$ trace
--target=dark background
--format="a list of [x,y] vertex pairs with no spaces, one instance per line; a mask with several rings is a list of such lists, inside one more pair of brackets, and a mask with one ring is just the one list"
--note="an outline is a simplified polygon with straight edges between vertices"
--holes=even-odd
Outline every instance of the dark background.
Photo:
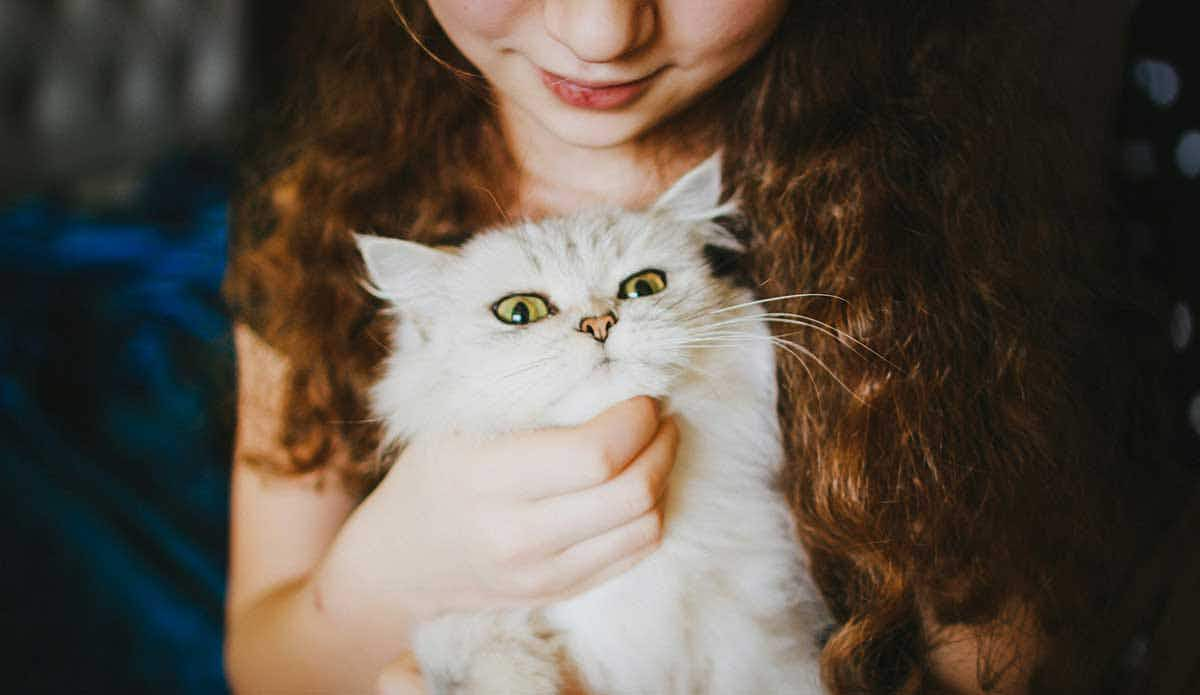
[[270,107],[281,83],[283,37],[298,5],[270,0],[0,0],[0,376],[0,507],[7,512],[0,530],[0,608],[6,641],[3,693],[224,693],[221,656],[229,463],[234,413],[234,367],[228,318],[218,293],[225,262],[226,209],[240,143],[250,136],[251,115]]
[[[233,362],[228,319],[218,293],[225,257],[226,209],[240,143],[253,139],[254,114],[270,111],[287,71],[283,38],[303,3],[270,0],[0,0],[0,437],[0,507],[8,512],[0,529],[0,610],[7,640],[5,693],[224,693],[220,656],[230,444],[234,419]],[[1131,266],[1149,282],[1163,325],[1147,326],[1147,337],[1171,343],[1169,396],[1176,405],[1173,451],[1186,464],[1200,467],[1200,351],[1196,347],[1200,257],[1194,250],[1200,229],[1200,68],[1182,3],[1145,0],[1130,20],[1125,2],[1055,2],[1063,58],[1056,62],[1063,103],[1078,123],[1081,146],[1092,152]],[[1195,536],[1183,536],[1192,548],[1167,566],[1168,584],[1127,657],[1121,692],[1200,693],[1200,673],[1187,656],[1154,647],[1171,641],[1163,619],[1188,608],[1176,596],[1200,596],[1200,568],[1193,567]]]

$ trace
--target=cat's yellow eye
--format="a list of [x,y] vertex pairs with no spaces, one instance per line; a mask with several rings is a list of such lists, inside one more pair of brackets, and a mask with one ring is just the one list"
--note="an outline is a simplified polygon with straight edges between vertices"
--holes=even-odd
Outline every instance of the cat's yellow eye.
[[639,272],[622,281],[619,288],[618,297],[622,299],[636,298],[656,294],[666,288],[666,276],[664,272],[654,269],[648,269]]
[[525,325],[542,319],[553,313],[551,306],[543,297],[532,294],[516,294],[505,297],[494,304],[492,308],[494,315],[502,322],[514,325]]

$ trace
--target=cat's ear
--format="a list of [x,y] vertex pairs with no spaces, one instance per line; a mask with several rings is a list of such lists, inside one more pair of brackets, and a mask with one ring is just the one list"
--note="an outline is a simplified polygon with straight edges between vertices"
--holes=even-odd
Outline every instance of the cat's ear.
[[702,221],[731,216],[737,213],[737,207],[734,202],[720,203],[722,191],[721,170],[721,154],[719,150],[683,176],[650,207],[652,211],[665,212],[678,219],[686,221]]
[[372,294],[396,303],[425,294],[435,284],[454,255],[425,245],[403,240],[354,233],[354,238],[362,256],[367,273],[368,289]]
[[745,253],[745,247],[739,238],[744,236],[744,219],[735,200],[720,202],[722,193],[721,172],[721,154],[719,150],[682,177],[652,206],[652,210],[664,212],[681,221],[706,223],[692,226],[692,231],[706,250],[722,252],[726,255]]
[[734,210],[732,214],[725,214],[714,219],[707,224],[693,226],[692,232],[706,249],[714,248],[732,254],[742,254],[746,252],[746,246],[740,239],[749,237],[745,225],[746,220]]

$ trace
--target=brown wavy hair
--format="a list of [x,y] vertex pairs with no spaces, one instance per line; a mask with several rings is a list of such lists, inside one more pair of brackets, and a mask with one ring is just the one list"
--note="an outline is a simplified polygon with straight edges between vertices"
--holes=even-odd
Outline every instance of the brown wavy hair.
[[[987,0],[796,0],[765,50],[709,95],[729,182],[749,216],[747,270],[765,297],[804,291],[837,294],[846,302],[789,300],[775,308],[809,315],[873,346],[886,360],[864,355],[841,340],[813,332],[806,344],[829,370],[781,358],[779,410],[789,451],[785,486],[815,574],[839,621],[823,654],[826,679],[836,693],[917,693],[937,690],[928,659],[942,625],[971,624],[980,649],[979,680],[987,688],[1013,663],[1013,636],[1026,629],[1037,652],[1036,690],[1087,693],[1118,643],[1100,641],[1136,535],[1131,519],[1131,376],[1104,361],[1128,362],[1112,319],[1107,240],[1086,182],[1038,79],[1046,52],[1028,23],[1030,6]],[[442,33],[423,2],[317,2],[297,28],[297,59],[287,101],[257,133],[236,201],[226,294],[235,315],[290,359],[284,443],[292,457],[273,466],[281,474],[334,468],[348,484],[366,491],[381,472],[374,459],[379,432],[368,424],[364,394],[387,347],[387,322],[355,281],[362,271],[347,229],[449,244],[498,219],[498,204],[512,200],[509,156],[493,119],[487,85]]]

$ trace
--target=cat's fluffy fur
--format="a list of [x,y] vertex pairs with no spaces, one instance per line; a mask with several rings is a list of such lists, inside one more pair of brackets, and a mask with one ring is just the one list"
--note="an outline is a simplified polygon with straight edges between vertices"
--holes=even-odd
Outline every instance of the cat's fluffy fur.
[[[777,390],[773,347],[751,292],[715,275],[705,259],[706,245],[738,250],[738,243],[713,220],[734,210],[720,204],[720,166],[715,156],[685,176],[646,212],[603,209],[481,232],[454,254],[388,238],[358,237],[374,290],[392,303],[399,316],[394,352],[372,394],[373,410],[385,421],[388,442],[406,442],[449,431],[491,434],[517,429],[580,423],[620,400],[644,393],[661,398],[680,424],[681,444],[670,481],[662,547],[627,573],[572,599],[537,610],[513,610],[448,616],[419,628],[413,638],[417,655],[433,693],[549,695],[560,691],[559,656],[570,662],[590,693],[618,695],[820,693],[817,636],[827,617],[809,578],[776,477],[783,459],[776,409]],[[506,325],[491,314],[494,301],[517,292],[535,292],[550,299],[558,313],[525,326]],[[647,267],[666,272],[667,289],[649,296],[618,300],[619,282]],[[614,310],[619,320],[604,344],[576,330],[581,318]]]

